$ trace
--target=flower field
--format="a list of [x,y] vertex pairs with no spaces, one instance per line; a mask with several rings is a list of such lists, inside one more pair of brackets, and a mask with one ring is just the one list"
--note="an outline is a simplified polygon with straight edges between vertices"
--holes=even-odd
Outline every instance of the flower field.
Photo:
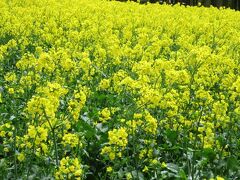
[[240,178],[240,12],[228,9],[189,7],[152,4],[142,5],[132,2],[123,3],[114,1],[94,0],[0,0],[0,179],[138,179],[142,180],[165,179],[204,179],[219,180]]

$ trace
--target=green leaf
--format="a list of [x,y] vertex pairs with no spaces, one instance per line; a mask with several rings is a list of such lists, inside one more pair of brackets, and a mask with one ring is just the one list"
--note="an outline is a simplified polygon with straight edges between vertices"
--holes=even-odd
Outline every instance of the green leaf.
[[227,165],[228,169],[234,170],[238,170],[240,167],[239,166],[239,162],[236,157],[232,156],[228,158],[227,161]]
[[174,174],[178,174],[179,168],[176,164],[171,163],[167,163],[167,169],[174,173]]
[[144,180],[144,176],[142,172],[135,170],[136,171],[132,171],[133,178],[136,179],[140,180]]
[[180,169],[180,170],[178,174],[180,179],[183,180],[187,180],[187,177],[183,169]]
[[166,130],[166,135],[169,141],[173,144],[176,142],[178,135],[179,134],[175,131],[170,130]]
[[96,131],[94,127],[93,127],[87,122],[82,119],[83,120],[79,120],[77,124],[76,129],[78,132],[84,132],[86,138],[89,138],[94,136]]

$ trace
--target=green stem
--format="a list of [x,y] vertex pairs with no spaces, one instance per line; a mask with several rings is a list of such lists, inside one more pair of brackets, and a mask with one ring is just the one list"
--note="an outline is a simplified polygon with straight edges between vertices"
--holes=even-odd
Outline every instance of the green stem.
[[56,166],[59,166],[58,155],[57,145],[55,132],[54,129],[51,124],[48,118],[47,119],[47,120],[49,124],[51,131],[52,131],[54,144],[55,154]]
[[14,171],[15,179],[17,179],[17,164],[16,151],[16,128],[14,125]]
[[53,130],[56,130],[52,127],[51,122],[50,122],[48,117],[46,113],[44,108],[43,107],[44,113],[44,114],[50,127],[53,137],[54,146],[55,152],[55,156],[56,166],[58,167],[59,166],[58,153],[57,145],[55,131]]

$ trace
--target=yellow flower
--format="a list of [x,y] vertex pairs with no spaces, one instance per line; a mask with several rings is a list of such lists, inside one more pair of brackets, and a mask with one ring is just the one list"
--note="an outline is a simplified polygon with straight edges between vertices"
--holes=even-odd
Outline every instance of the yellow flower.
[[161,165],[162,168],[166,168],[167,166],[168,165],[164,162],[162,162]]
[[9,94],[14,94],[15,90],[14,92],[14,88],[9,88],[8,90]]
[[74,172],[75,168],[72,164],[69,168],[70,171],[73,172]]
[[142,114],[138,113],[134,113],[134,119],[138,119],[142,118]]
[[111,166],[107,167],[107,172],[112,172],[113,170]]
[[156,134],[157,126],[157,120],[152,116],[151,115],[149,112],[145,111],[146,115],[145,116],[146,122],[145,131],[152,134]]
[[140,151],[139,158],[141,159],[147,154],[147,150],[145,149],[144,149]]
[[42,143],[41,142],[41,147],[44,153],[47,153],[48,151],[48,146],[46,144]]
[[44,127],[40,126],[38,128],[37,126],[38,137],[40,141],[46,141],[48,136],[48,129]]
[[107,146],[106,146],[102,148],[101,153],[102,154],[108,153],[112,151],[111,147]]
[[12,126],[8,123],[6,123],[5,126],[6,128],[10,128]]
[[61,177],[72,177],[72,179],[81,179],[83,172],[81,165],[78,159],[79,158],[76,158],[72,159],[67,156],[67,157],[61,159],[60,163],[60,167],[59,167],[57,172],[56,170],[55,177],[57,179],[65,179]]
[[75,66],[76,66],[76,63],[69,58],[65,59],[62,59],[60,63],[62,67],[65,71],[69,71],[70,70]]
[[82,173],[82,169],[79,169],[75,171],[74,174],[76,177],[81,176],[83,172]]
[[147,166],[146,165],[142,171],[144,172],[147,172],[149,170]]
[[110,86],[110,80],[108,79],[102,79],[100,83],[99,84],[99,89],[104,90],[108,89]]
[[30,142],[26,142],[26,147],[31,148],[33,146]]
[[110,152],[109,155],[110,160],[114,160],[115,158],[115,153],[114,152]]
[[126,179],[129,180],[131,180],[133,178],[131,173],[127,173],[126,175]]
[[20,153],[19,155],[18,153],[17,159],[21,162],[25,160],[25,156],[24,153]]
[[122,156],[122,152],[118,152],[117,155],[117,156],[121,158]]
[[76,91],[74,94],[74,98],[69,101],[68,105],[68,109],[70,113],[73,117],[73,118],[76,122],[79,118],[79,114],[83,107],[86,101],[87,96],[86,95],[84,91]]
[[68,133],[64,135],[63,138],[62,144],[65,145],[63,146],[70,145],[72,147],[77,147],[79,145],[81,148],[82,144],[79,140],[79,138],[76,134]]
[[158,162],[158,160],[156,159],[154,159],[150,162],[154,165],[156,165]]
[[0,130],[0,137],[4,137],[6,134],[6,132],[2,130],[1,132]]
[[218,176],[217,175],[216,180],[224,180],[224,178],[219,176]]
[[100,113],[99,111],[100,117],[101,115],[100,119],[102,122],[106,122],[107,120],[111,119],[111,112],[108,108],[104,108]]
[[35,138],[37,133],[37,131],[34,126],[30,125],[28,129],[28,134],[30,138]]
[[16,81],[17,77],[15,73],[14,72],[10,72],[8,73],[4,76],[5,80],[9,82],[13,82]]
[[113,145],[115,144],[119,146],[126,147],[126,146],[128,142],[128,138],[127,140],[128,134],[126,128],[124,128],[120,127],[122,128],[111,130],[113,131],[109,131],[108,134],[109,144],[113,144]]

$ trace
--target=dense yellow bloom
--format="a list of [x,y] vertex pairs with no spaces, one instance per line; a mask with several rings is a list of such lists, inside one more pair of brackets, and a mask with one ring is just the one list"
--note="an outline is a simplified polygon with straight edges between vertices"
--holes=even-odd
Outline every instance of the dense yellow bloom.
[[99,112],[100,117],[100,121],[105,122],[110,119],[111,119],[111,112],[108,108],[104,108],[101,112]]
[[102,79],[100,83],[99,84],[99,89],[104,90],[108,89],[110,86],[110,80],[108,79]]
[[[230,119],[227,117],[226,113],[228,108],[228,104],[223,100],[213,103],[213,112],[217,119],[217,120],[225,123],[229,122]],[[221,125],[218,122],[217,126]]]
[[41,147],[44,153],[47,153],[48,151],[48,146],[46,144],[42,143],[41,142]]
[[64,135],[62,139],[62,143],[64,146],[69,145],[72,147],[82,146],[82,144],[79,139],[79,138],[76,134],[68,133]]
[[108,146],[106,146],[102,148],[101,153],[101,154],[110,153],[112,150],[112,148]]
[[26,110],[28,111],[29,115],[31,115],[33,117],[37,117],[37,116],[53,119],[55,118],[55,114],[59,105],[60,102],[59,101],[60,96],[61,96],[67,93],[68,92],[62,89],[61,88],[59,84],[54,84],[48,83],[48,86],[46,87],[39,87],[37,90],[39,94],[40,95],[34,96],[33,96],[29,102],[28,102]]
[[68,58],[66,59],[62,59],[60,62],[60,64],[64,70],[69,71],[70,70],[75,66],[76,66],[75,62]]
[[39,141],[39,143],[42,141],[46,141],[47,139],[48,133],[48,129],[47,129],[44,127],[42,127],[38,126],[37,128],[38,136],[36,137],[36,141],[37,145]]
[[28,134],[30,138],[35,138],[36,134],[37,136],[37,131],[35,127],[31,125],[30,125],[28,129]]
[[152,134],[156,134],[157,126],[157,120],[153,117],[152,117],[150,113],[146,111],[145,114],[145,118],[146,122],[145,131],[148,133]]
[[14,72],[10,72],[8,73],[4,76],[5,80],[9,82],[13,82],[16,81],[17,77],[15,73]]
[[68,105],[68,109],[73,118],[73,120],[77,121],[80,115],[81,114],[79,114],[84,105],[85,105],[86,99],[87,98],[85,92],[80,90],[81,91],[75,91],[74,96],[74,98],[69,101]]
[[55,174],[55,178],[58,179],[63,179],[70,178],[77,179],[81,179],[83,172],[81,165],[77,157],[73,159],[67,156],[66,158],[62,158],[60,162],[60,166],[58,170]]
[[[176,148],[198,152],[211,152],[215,155],[211,161],[205,157],[210,171],[217,172],[212,165],[221,156],[223,160],[237,156],[238,148],[237,144],[239,140],[240,93],[239,60],[240,48],[239,28],[240,14],[230,9],[223,9],[196,7],[187,7],[178,5],[170,6],[166,4],[150,4],[142,5],[129,1],[125,3],[101,0],[90,1],[84,0],[12,0],[10,1],[0,1],[0,137],[0,154],[3,164],[9,172],[6,178],[14,179],[14,165],[20,179],[24,177],[32,167],[33,161],[39,171],[49,173],[49,178],[64,179],[74,179],[89,178],[88,174],[98,174],[109,179],[136,179],[136,172],[132,165],[137,165],[145,179],[151,179],[154,174],[165,176],[168,164],[163,161],[173,156],[169,161],[185,170],[190,171],[185,161],[187,156],[182,156]],[[205,161],[198,155],[191,159],[194,164]],[[107,167],[97,169],[84,167],[95,164]],[[206,170],[196,166],[195,171],[201,172]],[[229,179],[227,169],[222,176]],[[222,180],[222,177],[211,174],[216,179]],[[86,138],[87,148],[82,144]],[[82,163],[78,158],[83,156]],[[172,150],[169,155],[168,150]]]
[[127,139],[128,135],[126,128],[124,128],[120,127],[122,128],[111,130],[113,131],[109,131],[108,134],[109,144],[116,145],[123,147],[125,147],[127,145],[128,141]]
[[39,58],[36,62],[35,67],[36,71],[43,72],[41,71],[52,72],[55,70],[55,65],[54,61],[50,55],[46,53],[42,53]]
[[142,118],[142,114],[138,113],[134,113],[134,119],[141,119]]

